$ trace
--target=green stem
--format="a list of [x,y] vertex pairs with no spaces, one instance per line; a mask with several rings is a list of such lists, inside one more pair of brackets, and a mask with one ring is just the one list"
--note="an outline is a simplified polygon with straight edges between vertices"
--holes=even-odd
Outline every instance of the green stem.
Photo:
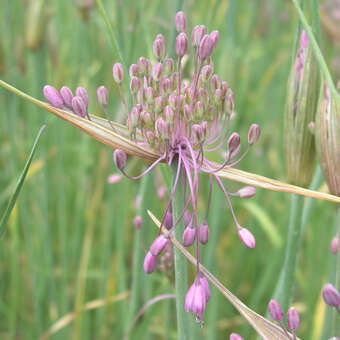
[[283,310],[286,311],[287,310],[291,300],[294,283],[295,274],[297,261],[297,257],[299,252],[300,247],[300,243],[302,232],[302,226],[299,219],[303,202],[303,197],[294,194],[291,198],[290,217],[288,231],[288,237],[285,255],[285,259],[280,276],[278,283],[275,290],[274,297],[281,305]]
[[319,0],[311,0],[312,4],[312,23],[313,31],[314,31],[317,42],[320,42],[320,23],[319,4]]
[[315,56],[318,62],[322,72],[323,76],[324,76],[329,87],[332,92],[335,93],[337,92],[335,86],[328,68],[324,58],[312,31],[303,12],[300,7],[297,0],[292,0],[293,3],[297,10],[299,17],[311,43]]
[[[340,263],[340,252],[338,251],[336,256],[335,265],[333,268],[335,277],[335,286],[338,290],[339,289],[340,281],[340,267],[339,269]],[[339,334],[339,313],[337,309],[333,308],[332,316],[333,318],[333,332],[334,336]],[[337,208],[335,220],[336,230],[337,228],[337,234],[339,233],[340,225],[340,204]]]
[[[133,256],[133,264],[131,292],[131,296],[129,312],[129,316],[127,324],[130,325],[132,321],[136,315],[138,311],[141,298],[142,289],[143,269],[143,255],[144,253],[141,242],[141,230],[136,230],[134,233]],[[141,182],[139,193],[141,199],[140,206],[136,214],[141,216],[143,221],[147,220],[145,205],[146,201],[149,196],[149,189],[152,185],[151,181],[152,177],[149,173],[148,175],[144,176]]]
[[[176,297],[177,325],[178,340],[191,340],[188,316],[184,308],[185,296],[188,288],[187,279],[187,266],[186,259],[182,256],[180,251],[174,246],[174,269],[175,275]],[[176,221],[184,208],[184,185],[181,171],[178,182],[176,192],[174,196],[172,207],[173,211],[173,220]],[[184,227],[183,222],[180,222],[178,226],[175,228],[174,235],[177,240],[181,240]],[[176,160],[171,167],[172,181],[173,183],[176,176],[178,164]]]

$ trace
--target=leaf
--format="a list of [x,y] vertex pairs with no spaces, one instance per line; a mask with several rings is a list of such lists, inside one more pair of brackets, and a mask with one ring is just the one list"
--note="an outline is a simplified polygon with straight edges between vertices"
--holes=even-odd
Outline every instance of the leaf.
[[39,139],[46,126],[44,124],[40,129],[35,140],[29,156],[27,160],[23,170],[19,178],[17,183],[13,194],[8,204],[5,212],[0,222],[0,237],[5,232],[7,223],[10,215],[13,209],[24,182],[35,152],[38,142]]
[[[272,322],[268,320],[249,308],[240,300],[233,294],[215,277],[202,265],[200,263],[200,270],[211,283],[220,291],[239,312],[254,329],[264,340],[287,340],[287,337],[281,328]],[[170,234],[169,239],[174,246],[194,265],[196,265],[196,258],[193,256]],[[160,223],[158,219],[148,209],[148,213],[153,222],[154,222],[159,229]],[[168,231],[163,228],[163,233],[166,233]]]
[[[107,121],[94,115],[90,115],[91,121],[80,117],[69,111],[58,109],[51,106],[46,103],[32,97],[1,80],[0,85],[15,94],[25,99],[65,120],[99,141],[113,148],[122,149],[127,153],[138,157],[148,161],[153,162],[161,156],[155,151],[140,145],[129,139],[129,133],[125,126],[117,123],[113,123],[114,127],[119,133],[112,131]],[[299,187],[272,179],[263,176],[233,168],[225,168],[215,173],[220,177],[228,180],[235,181],[273,191],[286,192],[326,200],[333,202],[340,203],[340,197]],[[216,168],[219,166],[216,163]]]

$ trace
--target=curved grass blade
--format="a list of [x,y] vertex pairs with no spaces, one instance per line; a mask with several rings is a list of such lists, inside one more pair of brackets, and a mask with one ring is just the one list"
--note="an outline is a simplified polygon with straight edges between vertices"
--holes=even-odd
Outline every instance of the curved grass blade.
[[[80,117],[69,111],[58,109],[51,106],[44,102],[32,97],[1,80],[0,85],[15,94],[52,113],[70,123],[95,139],[113,148],[123,149],[126,153],[139,157],[147,161],[153,162],[161,156],[155,151],[144,147],[129,139],[129,133],[125,126],[114,122],[113,124],[118,133],[113,132],[107,121],[94,115],[90,115],[91,121]],[[340,197],[299,187],[272,179],[263,176],[233,168],[226,168],[215,173],[221,178],[246,184],[273,191],[291,193],[338,203],[340,203]]]
[[[249,308],[233,294],[215,277],[202,265],[200,263],[200,270],[213,285],[220,291],[239,312],[254,329],[264,340],[287,340],[287,337],[281,328],[277,326],[277,325],[258,314]],[[196,258],[189,253],[171,234],[169,238],[174,246],[194,265],[196,265]],[[148,213],[153,222],[154,222],[159,229],[160,226],[160,222],[148,209]],[[163,227],[163,233],[167,232]]]
[[30,153],[23,170],[19,178],[12,196],[10,199],[5,212],[0,222],[0,238],[6,230],[6,226],[10,215],[12,210],[13,209],[24,182],[31,163],[38,143],[40,137],[46,126],[44,124],[40,129],[37,135]]

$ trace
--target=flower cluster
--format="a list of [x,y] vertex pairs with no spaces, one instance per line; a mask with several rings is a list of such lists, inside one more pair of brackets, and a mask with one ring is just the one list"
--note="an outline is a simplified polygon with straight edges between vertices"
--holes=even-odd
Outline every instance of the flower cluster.
[[[200,245],[208,243],[209,237],[208,216],[214,180],[223,192],[230,210],[241,241],[249,248],[255,248],[255,238],[251,232],[240,225],[233,210],[230,197],[250,198],[256,194],[255,188],[247,186],[234,193],[227,192],[218,174],[223,168],[235,166],[244,158],[260,136],[260,127],[254,123],[249,128],[247,149],[241,154],[240,136],[237,132],[230,133],[230,123],[235,115],[233,93],[227,82],[221,80],[214,72],[214,66],[211,56],[219,40],[219,31],[208,33],[204,25],[195,26],[191,34],[191,48],[193,57],[191,61],[187,58],[190,48],[186,31],[186,19],[182,11],[175,15],[175,26],[178,33],[175,43],[175,58],[170,58],[167,53],[165,37],[161,34],[157,35],[153,43],[154,61],[141,57],[129,67],[130,85],[130,100],[126,100],[123,94],[124,70],[120,62],[113,65],[113,78],[119,88],[126,113],[126,125],[131,140],[139,146],[159,154],[158,158],[140,176],[132,177],[125,172],[127,157],[123,150],[114,150],[114,161],[118,169],[130,179],[137,180],[153,169],[158,163],[163,162],[176,168],[176,174],[161,224],[161,229],[146,255],[144,262],[144,271],[149,274],[156,269],[159,255],[169,247],[169,235],[183,218],[185,227],[182,240],[184,246],[196,245],[197,263],[197,272],[195,281],[189,289],[185,301],[185,309],[194,313],[200,321],[210,296],[210,288],[207,280],[199,270],[200,256]],[[88,101],[87,91],[79,87],[74,98],[70,89],[63,87],[59,92],[51,86],[45,86],[44,95],[53,106],[71,110],[76,114],[90,119],[87,111]],[[209,199],[204,217],[200,223],[197,206],[199,187],[198,172],[209,174]],[[174,219],[172,209],[173,199],[181,175],[184,184],[183,211]],[[102,85],[97,91],[98,101],[103,107],[109,123],[114,132],[118,133],[109,119],[107,110],[108,92]],[[220,166],[206,158],[207,153],[221,150],[226,143],[225,158]],[[185,65],[192,64],[193,73],[190,77],[183,67],[185,59]],[[134,225],[139,229],[141,220],[135,220]],[[168,230],[165,234],[161,231],[163,226]],[[128,102],[132,102],[132,107],[128,108]]]

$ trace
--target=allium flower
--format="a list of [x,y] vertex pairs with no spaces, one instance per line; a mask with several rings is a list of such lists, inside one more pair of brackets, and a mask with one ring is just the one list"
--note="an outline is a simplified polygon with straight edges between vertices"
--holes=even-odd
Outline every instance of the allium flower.
[[[196,26],[191,33],[191,41],[193,49],[193,75],[187,79],[182,76],[182,59],[190,50],[187,36],[185,32],[186,25],[185,14],[181,13],[176,16],[175,22],[178,33],[175,43],[176,60],[166,56],[165,37],[158,33],[153,45],[155,62],[141,56],[129,69],[132,107],[128,107],[122,91],[124,75],[124,68],[119,62],[113,65],[113,77],[119,89],[126,114],[126,126],[111,122],[107,111],[108,95],[105,88],[100,87],[97,92],[98,101],[104,109],[107,121],[88,114],[88,96],[85,89],[78,88],[72,100],[73,113],[83,118],[77,119],[69,115],[67,120],[82,128],[93,136],[117,149],[114,153],[114,161],[118,169],[129,179],[138,180],[162,162],[177,169],[175,178],[161,223],[171,233],[183,218],[186,227],[183,234],[183,245],[188,246],[195,244],[197,257],[197,277],[190,289],[186,309],[192,311],[200,321],[207,299],[201,299],[200,305],[193,297],[200,297],[204,295],[203,284],[199,281],[200,243],[208,243],[209,231],[207,222],[214,180],[223,193],[241,241],[249,248],[255,248],[255,238],[251,232],[240,225],[233,210],[230,196],[245,198],[252,197],[257,192],[251,187],[246,187],[235,193],[228,192],[219,176],[228,172],[230,179],[237,179],[248,174],[232,168],[247,155],[251,148],[259,140],[260,130],[258,124],[252,124],[249,129],[246,149],[241,153],[240,134],[230,131],[230,122],[235,115],[235,109],[233,92],[227,83],[214,74],[212,54],[219,40],[219,34],[216,30],[208,34],[205,26]],[[209,196],[204,219],[200,223],[197,205],[199,190],[198,173],[209,174]],[[157,238],[145,257],[144,269],[149,275],[156,269],[158,256],[164,251],[168,244],[164,238]],[[126,152],[154,162],[138,176],[132,177],[125,172]],[[172,204],[180,176],[184,183],[183,210],[177,220],[172,219]],[[283,185],[279,182],[265,179],[258,180],[254,177],[244,182],[280,191],[298,192],[294,186]],[[68,110],[70,93],[65,97],[49,86],[45,98],[54,106]],[[224,149],[226,155],[221,165],[210,161],[205,155]],[[300,193],[312,195],[311,191],[298,188]],[[333,200],[335,198],[322,194],[313,194],[317,197],[323,196]],[[58,110],[57,114],[65,118],[62,110]],[[86,127],[87,121],[84,116],[91,120]]]

